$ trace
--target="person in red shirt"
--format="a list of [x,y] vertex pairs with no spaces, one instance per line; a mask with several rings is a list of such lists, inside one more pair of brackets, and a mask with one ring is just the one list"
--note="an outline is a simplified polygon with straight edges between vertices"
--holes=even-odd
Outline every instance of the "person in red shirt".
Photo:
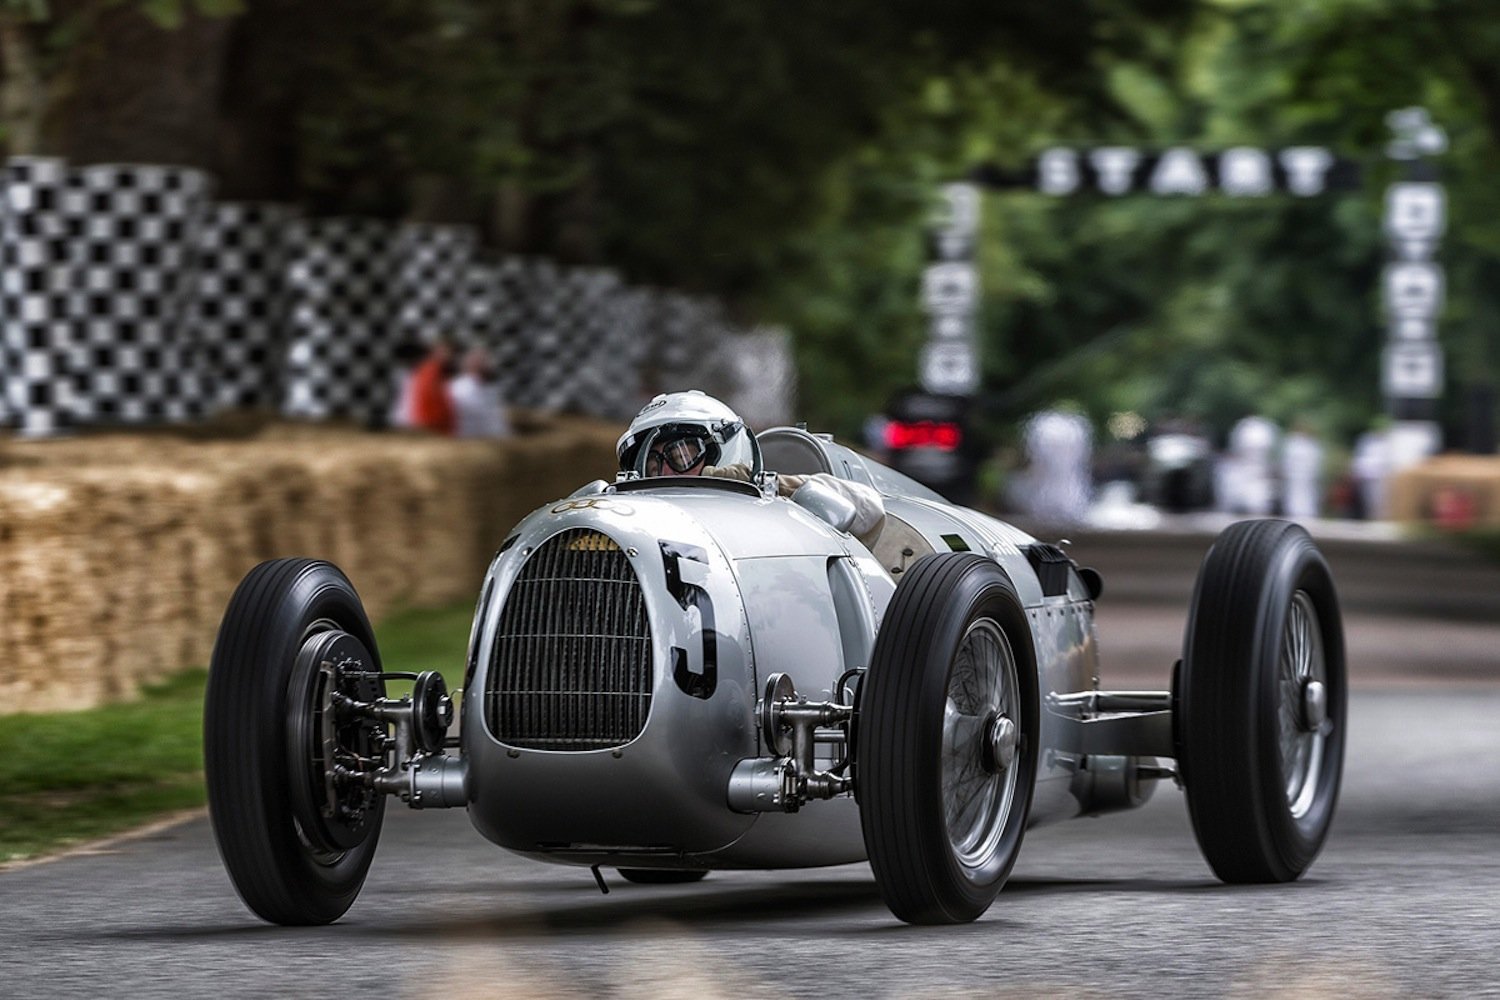
[[412,376],[410,392],[410,426],[449,436],[454,435],[456,428],[455,410],[448,387],[448,380],[454,362],[453,347],[446,340],[435,341],[425,360],[417,367]]

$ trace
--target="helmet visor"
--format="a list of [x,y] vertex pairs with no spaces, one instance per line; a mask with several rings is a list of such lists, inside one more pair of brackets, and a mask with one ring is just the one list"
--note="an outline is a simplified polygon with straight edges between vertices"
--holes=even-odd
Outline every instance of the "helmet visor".
[[653,442],[647,453],[645,472],[647,476],[664,475],[667,469],[678,474],[687,474],[708,459],[710,442],[708,436],[692,434],[673,437],[669,440]]

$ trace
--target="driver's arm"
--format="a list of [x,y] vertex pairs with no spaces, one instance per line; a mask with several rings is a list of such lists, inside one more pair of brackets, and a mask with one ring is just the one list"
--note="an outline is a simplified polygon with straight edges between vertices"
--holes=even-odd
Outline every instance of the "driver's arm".
[[[856,515],[849,531],[867,547],[873,547],[885,524],[885,509],[880,495],[871,487],[834,476],[828,473],[816,473],[807,475],[777,474],[777,495],[787,498],[810,479],[839,492],[855,506]],[[703,474],[747,482],[751,479],[749,466],[742,462],[718,467],[706,467]]]

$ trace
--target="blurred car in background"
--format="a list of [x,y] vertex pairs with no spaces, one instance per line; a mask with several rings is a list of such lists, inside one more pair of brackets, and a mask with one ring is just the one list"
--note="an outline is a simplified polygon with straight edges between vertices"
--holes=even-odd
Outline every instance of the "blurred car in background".
[[1146,457],[1141,473],[1139,499],[1166,511],[1177,512],[1211,509],[1215,503],[1215,452],[1208,438],[1194,426],[1188,423],[1170,422],[1164,424],[1148,437],[1146,444]]
[[895,395],[887,406],[880,442],[886,462],[895,470],[961,504],[971,504],[974,499],[977,462],[975,443],[969,427],[969,400],[965,397],[940,395],[914,390]]

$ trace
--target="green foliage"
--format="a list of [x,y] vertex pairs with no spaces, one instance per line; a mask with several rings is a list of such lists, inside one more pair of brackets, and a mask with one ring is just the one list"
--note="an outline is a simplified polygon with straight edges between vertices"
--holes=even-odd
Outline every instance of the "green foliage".
[[1080,199],[1064,202],[1026,193],[991,197],[988,214],[997,218],[985,253],[1011,261],[1011,279],[992,290],[983,346],[1000,415],[1012,420],[1061,398],[1081,400],[1098,423],[1114,411],[1132,410],[1153,421],[1175,416],[1200,419],[1221,433],[1245,413],[1260,412],[1283,422],[1308,417],[1329,433],[1350,437],[1366,423],[1378,401],[1378,349],[1382,336],[1373,293],[1381,257],[1377,216],[1366,204],[1290,199]]
[[241,0],[137,0],[141,11],[158,26],[167,29],[173,29],[181,26],[186,16],[192,11],[211,17],[224,17],[239,13],[244,9]]
[[39,20],[47,16],[49,12],[49,6],[46,0],[0,0],[0,16],[11,16],[29,20]]
[[1245,412],[1308,420],[1328,436],[1347,442],[1379,413],[1379,354],[1385,338],[1377,285],[1386,250],[1379,228],[1384,187],[1401,175],[1385,158],[1388,111],[1416,104],[1429,108],[1453,141],[1440,166],[1451,204],[1441,256],[1448,276],[1448,306],[1439,331],[1449,361],[1448,419],[1456,427],[1467,386],[1496,380],[1496,302],[1488,290],[1497,274],[1500,208],[1493,178],[1500,144],[1500,73],[1493,69],[1500,46],[1500,10],[1480,1],[1352,0],[1288,3],[1283,0],[1219,0],[1204,5],[1170,60],[1139,59],[1115,68],[1109,88],[1129,116],[1091,135],[1035,133],[1026,151],[1059,139],[1084,146],[1114,139],[1152,148],[1183,142],[1208,151],[1238,144],[1274,147],[1305,143],[1329,146],[1365,167],[1364,190],[1326,199],[1075,199],[1062,203],[1023,193],[991,197],[984,256],[1005,270],[986,265],[985,365],[997,412],[1007,420],[1059,398],[1082,399],[1096,420],[1117,409],[1133,409],[1152,419],[1179,414],[1202,419],[1220,433]]
[[[914,302],[924,255],[921,226],[932,190],[982,161],[1017,169],[1048,144],[1327,145],[1368,167],[1365,191],[1334,199],[1077,199],[1061,204],[1020,192],[990,197],[982,252],[985,394],[1002,423],[1059,397],[1081,400],[1096,418],[1122,407],[1157,416],[1190,410],[1219,427],[1249,409],[1313,416],[1330,434],[1349,436],[1378,410],[1380,192],[1395,175],[1383,155],[1389,110],[1421,103],[1449,130],[1453,148],[1441,161],[1453,220],[1443,245],[1450,299],[1442,330],[1455,388],[1496,379],[1500,300],[1486,293],[1500,269],[1500,21],[1491,0],[907,0],[669,4],[660,0],[227,0],[53,0],[45,48],[56,56],[92,41],[89,13],[128,3],[163,26],[182,25],[190,13],[233,16],[234,35],[224,54],[226,128],[243,130],[224,169],[232,196],[300,200],[318,211],[479,222],[505,250],[622,267],[630,279],[723,296],[742,318],[783,322],[795,333],[806,417],[847,434],[913,374],[925,323]],[[8,11],[38,11],[41,0],[3,0]]]
[[296,195],[325,211],[401,215],[424,208],[415,181],[440,176],[509,249],[621,266],[633,280],[719,294],[747,317],[783,321],[796,332],[809,418],[845,429],[911,376],[923,325],[914,303],[926,201],[936,184],[1063,121],[1104,119],[1122,113],[1105,85],[1111,67],[1166,44],[1181,29],[1192,0],[1118,0],[1109,4],[1020,0],[1001,5],[972,2],[666,4],[641,0],[516,0],[505,5],[462,0],[329,0],[313,6],[270,0],[249,9],[247,34],[266,54],[257,73],[296,124]]

